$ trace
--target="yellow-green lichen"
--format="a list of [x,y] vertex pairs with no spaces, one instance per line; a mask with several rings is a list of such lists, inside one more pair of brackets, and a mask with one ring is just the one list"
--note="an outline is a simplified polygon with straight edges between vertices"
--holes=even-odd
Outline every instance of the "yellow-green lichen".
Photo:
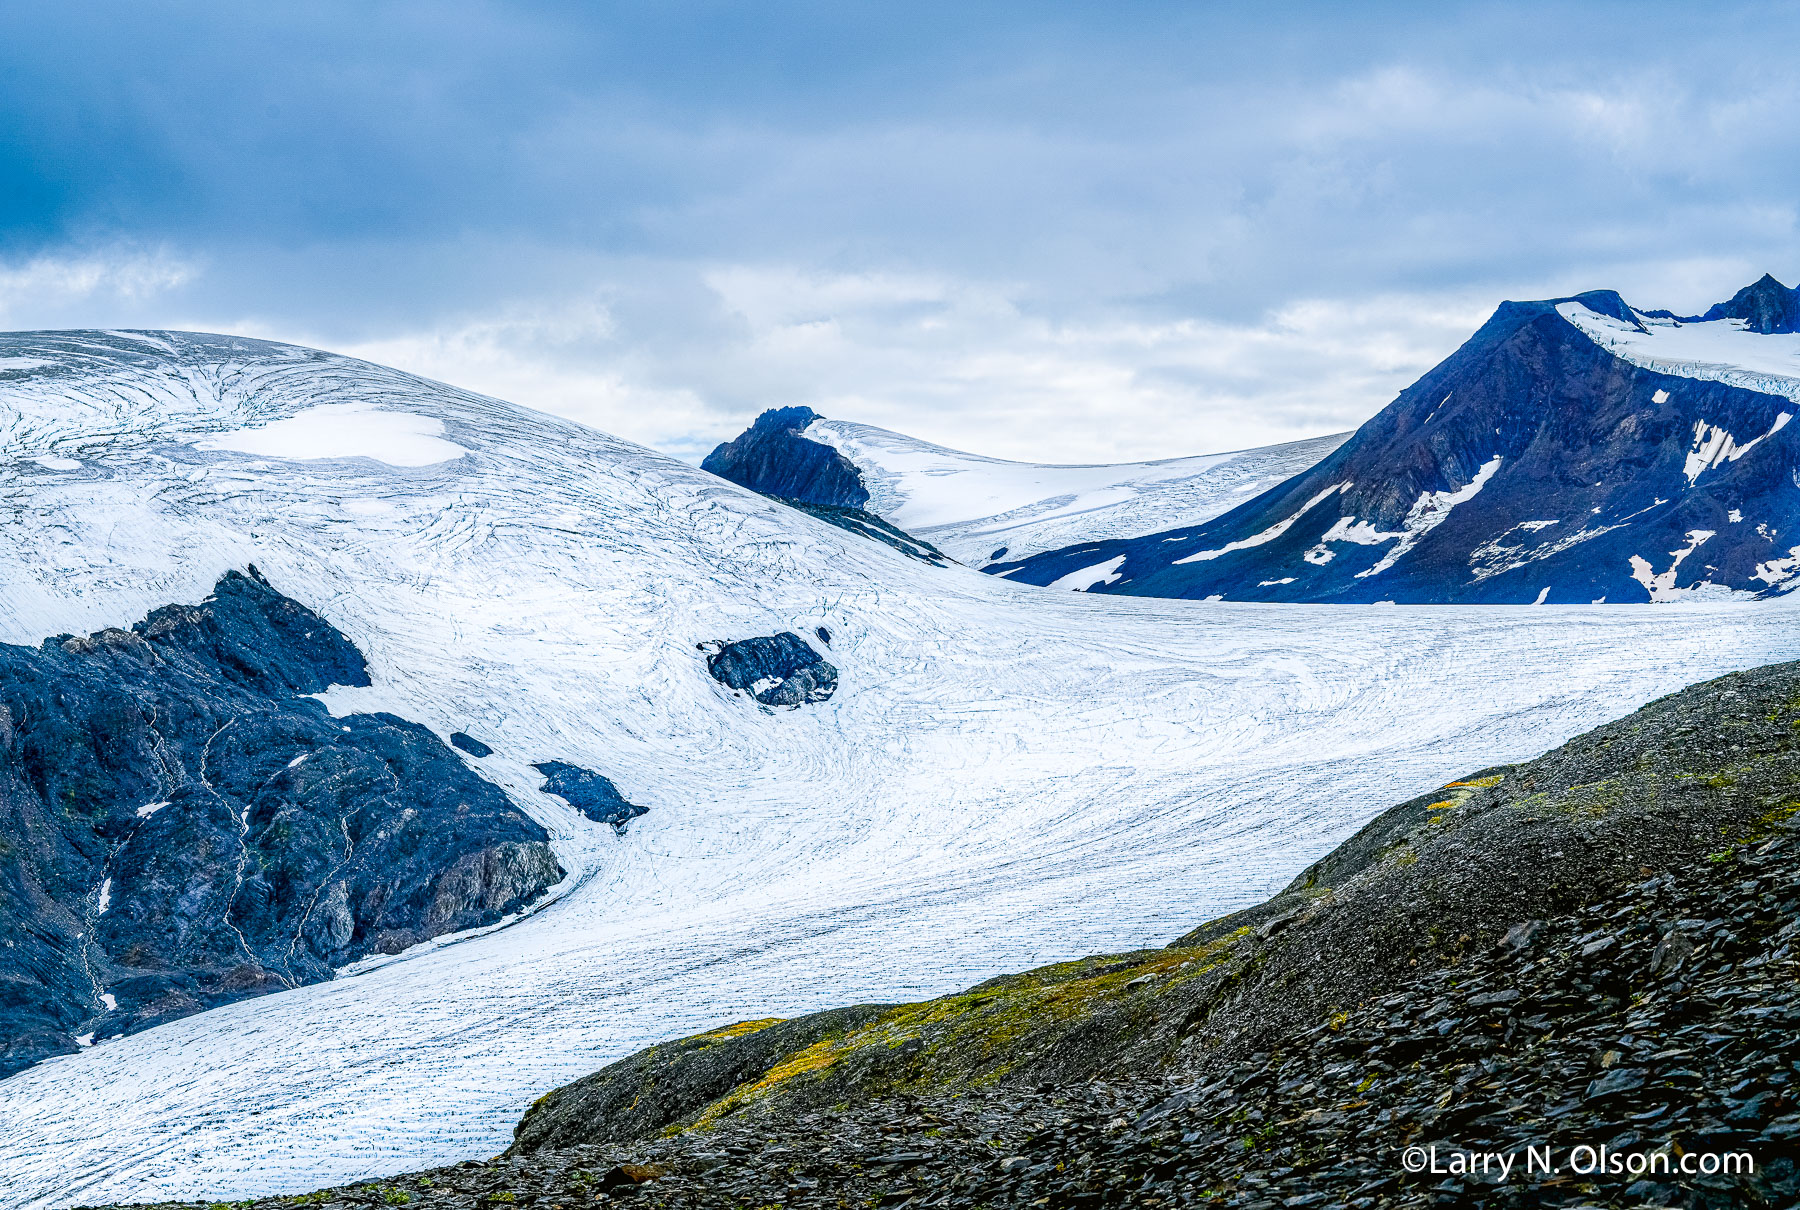
[[690,1041],[703,1042],[710,1042],[726,1040],[755,1033],[783,1022],[784,1018],[769,1018],[743,1021],[694,1036]]
[[[888,1087],[945,1090],[958,1086],[983,1086],[999,1080],[1023,1058],[1062,1037],[1106,1006],[1128,1004],[1137,996],[1150,1013],[1158,996],[1214,969],[1251,930],[1247,927],[1202,946],[1075,960],[1000,979],[960,994],[895,1008],[842,1036],[820,1040],[782,1059],[757,1079],[738,1086],[705,1108],[691,1124],[701,1129],[801,1082],[832,1078],[828,1073],[848,1058],[866,1052],[878,1058],[880,1074],[870,1077]],[[897,1051],[913,1060],[896,1064],[890,1056]]]

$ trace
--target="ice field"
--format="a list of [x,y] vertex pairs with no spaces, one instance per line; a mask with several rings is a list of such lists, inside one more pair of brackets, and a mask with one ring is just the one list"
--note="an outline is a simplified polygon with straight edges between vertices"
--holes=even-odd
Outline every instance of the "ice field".
[[1014,462],[961,452],[870,425],[825,418],[814,420],[801,435],[832,446],[854,463],[871,495],[868,509],[973,567],[986,562],[1002,547],[1010,560],[1088,541],[1125,537],[1208,521],[1317,463],[1350,437],[1348,432],[1253,449],[1125,464],[1053,465]]
[[[263,342],[165,333],[64,333],[0,336],[0,642],[132,623],[157,604],[201,599],[224,570],[254,562],[276,588],[323,614],[366,653],[374,686],[325,695],[334,712],[386,709],[439,731],[471,730],[498,750],[475,765],[548,827],[573,878],[558,899],[509,927],[416,950],[311,987],[231,1005],[42,1064],[0,1083],[0,1205],[20,1206],[291,1191],[495,1153],[532,1098],[647,1044],[726,1023],[858,1001],[916,999],[1052,960],[1165,942],[1204,919],[1263,897],[1383,807],[1479,766],[1530,755],[1669,690],[1732,669],[1800,656],[1800,631],[1789,603],[1477,608],[1232,605],[1062,593],[913,561],[656,453],[576,425],[361,362]],[[828,626],[841,686],[830,702],[773,712],[731,695],[707,676],[697,642]],[[621,838],[538,791],[532,761],[565,760],[603,772],[649,811]]]

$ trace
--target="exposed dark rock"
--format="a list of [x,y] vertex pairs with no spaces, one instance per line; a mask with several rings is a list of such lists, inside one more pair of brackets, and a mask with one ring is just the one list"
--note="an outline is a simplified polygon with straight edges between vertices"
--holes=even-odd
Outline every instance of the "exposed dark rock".
[[112,1036],[250,995],[316,981],[356,958],[496,921],[562,877],[543,831],[422,727],[384,713],[335,718],[307,694],[368,681],[361,653],[320,617],[270,588],[252,569],[249,576],[229,572],[201,605],[160,608],[131,629],[49,639],[38,649],[0,645],[0,1030],[0,1075],[76,1046],[77,1035]]
[[837,686],[838,670],[796,634],[785,632],[722,643],[707,653],[707,668],[714,679],[731,689],[750,693],[757,701],[770,706],[794,706],[829,699]]
[[914,558],[942,566],[952,561],[929,543],[915,537],[865,509],[870,496],[855,465],[832,446],[800,435],[818,416],[807,407],[766,410],[740,437],[716,447],[701,464],[703,469],[840,528],[888,545]]
[[452,746],[479,759],[492,755],[494,750],[488,745],[461,731],[455,731],[449,737]]
[[832,639],[832,635],[830,630],[823,626],[815,627],[815,634],[825,645],[830,646]]
[[805,438],[800,433],[818,417],[806,406],[765,410],[745,432],[732,441],[719,445],[702,462],[703,469],[754,491],[787,501],[813,505],[862,509],[870,497],[855,466],[832,446]]
[[534,768],[545,776],[544,790],[563,799],[591,820],[610,824],[616,832],[623,833],[630,820],[648,812],[647,808],[626,801],[611,781],[602,775],[568,763],[553,761],[534,764]]
[[1740,291],[1729,301],[1712,306],[1699,320],[1706,321],[1728,318],[1743,319],[1750,330],[1765,334],[1800,332],[1800,291],[1787,288],[1771,275],[1765,274],[1761,279]]
[[[1117,577],[1088,591],[1197,599],[1354,602],[1631,603],[1702,584],[1766,595],[1785,583],[1789,541],[1776,539],[1800,524],[1800,427],[1782,421],[1798,409],[1784,396],[1641,368],[1611,354],[1557,312],[1558,303],[1573,302],[1640,328],[1642,324],[1616,293],[1605,291],[1540,302],[1506,302],[1462,347],[1412,385],[1320,464],[1212,521],[1140,537],[1087,543],[982,568],[1034,585],[1112,561]],[[1759,331],[1793,331],[1796,294],[1767,277],[1713,312],[1742,316]],[[1746,454],[1720,458],[1726,433]]]

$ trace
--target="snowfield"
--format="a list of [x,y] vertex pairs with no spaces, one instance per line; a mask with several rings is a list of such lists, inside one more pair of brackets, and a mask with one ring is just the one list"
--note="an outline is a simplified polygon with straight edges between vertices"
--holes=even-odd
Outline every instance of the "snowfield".
[[[1229,605],[1056,592],[911,560],[661,455],[567,422],[350,359],[254,341],[176,333],[61,333],[0,337],[0,640],[17,643],[133,622],[154,605],[202,598],[223,571],[254,561],[276,588],[323,614],[366,652],[374,686],[324,695],[333,712],[386,709],[439,731],[467,730],[497,750],[476,766],[548,827],[571,879],[557,899],[510,926],[371,963],[330,983],[235,1004],[39,1065],[0,1084],[0,1200],[10,1207],[290,1191],[495,1153],[533,1097],[649,1043],[742,1019],[947,992],[1007,970],[1169,940],[1204,919],[1261,898],[1385,806],[1475,768],[1538,751],[1669,690],[1727,670],[1800,656],[1788,604],[1506,608]],[[828,626],[841,685],[830,702],[765,711],[711,681],[696,643]],[[621,838],[540,792],[531,762],[561,759],[603,772],[649,811]]]
[[1643,331],[1574,301],[1559,304],[1557,312],[1607,351],[1638,366],[1681,377],[1722,382],[1800,401],[1800,333],[1755,333],[1740,319],[1685,322],[1636,313]]
[[867,509],[968,565],[980,567],[1004,547],[1008,561],[1085,542],[1126,537],[1208,521],[1322,460],[1351,436],[1348,432],[1250,450],[1117,465],[1066,466],[1019,463],[969,454],[868,425],[820,418],[803,430],[803,437],[833,446],[856,466],[871,496]]

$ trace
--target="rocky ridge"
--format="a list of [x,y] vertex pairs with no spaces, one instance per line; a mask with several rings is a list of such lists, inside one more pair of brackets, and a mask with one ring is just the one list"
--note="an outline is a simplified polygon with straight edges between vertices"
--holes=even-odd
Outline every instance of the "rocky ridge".
[[908,533],[866,509],[871,496],[857,467],[834,447],[801,435],[818,416],[808,407],[790,407],[764,411],[742,435],[715,448],[700,465],[705,470],[835,526],[889,546],[919,560],[941,566],[951,561],[934,546]]

